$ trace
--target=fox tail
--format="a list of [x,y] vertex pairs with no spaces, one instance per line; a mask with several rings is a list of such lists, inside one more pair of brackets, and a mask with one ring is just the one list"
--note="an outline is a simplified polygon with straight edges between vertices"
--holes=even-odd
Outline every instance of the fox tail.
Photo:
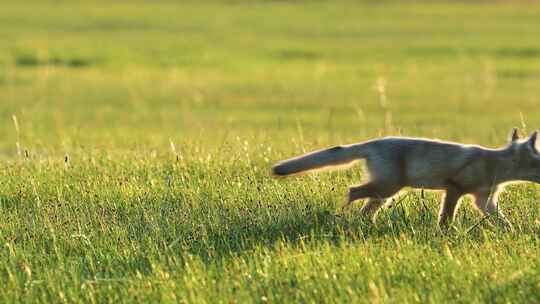
[[272,174],[277,177],[283,177],[287,176],[315,170],[323,169],[350,164],[355,161],[367,157],[367,148],[365,143],[357,144],[343,146],[336,146],[331,148],[319,150],[296,157],[282,161],[272,167]]

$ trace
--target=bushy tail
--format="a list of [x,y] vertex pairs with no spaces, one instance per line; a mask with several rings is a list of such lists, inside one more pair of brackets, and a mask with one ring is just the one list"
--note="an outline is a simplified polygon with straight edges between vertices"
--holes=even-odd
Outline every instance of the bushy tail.
[[348,164],[356,160],[367,157],[365,144],[353,144],[355,145],[342,146],[338,146],[327,149],[320,150],[312,152],[293,158],[279,162],[272,169],[272,174],[275,176],[282,177],[286,176],[323,168]]

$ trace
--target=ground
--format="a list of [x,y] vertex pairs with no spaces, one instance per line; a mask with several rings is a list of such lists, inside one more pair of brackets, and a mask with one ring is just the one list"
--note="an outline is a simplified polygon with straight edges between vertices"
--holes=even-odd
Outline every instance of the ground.
[[464,302],[540,302],[539,217],[540,186],[530,184],[512,185],[501,196],[501,206],[516,230],[508,232],[493,219],[483,219],[465,198],[454,225],[446,232],[437,228],[439,193],[408,190],[372,224],[359,217],[360,202],[343,214],[336,209],[344,202],[348,186],[359,183],[364,176],[361,165],[348,170],[275,181],[268,175],[272,163],[314,149],[389,135],[423,136],[496,147],[504,145],[514,125],[524,134],[540,127],[540,7],[528,1],[475,2],[321,1],[225,1],[221,2],[125,1],[43,1],[3,1],[0,13],[0,220],[0,302],[187,302],[191,303],[268,302]]

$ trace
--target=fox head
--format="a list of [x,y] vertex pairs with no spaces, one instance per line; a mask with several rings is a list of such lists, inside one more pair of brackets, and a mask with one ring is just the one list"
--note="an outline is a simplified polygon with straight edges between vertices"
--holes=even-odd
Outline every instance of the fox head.
[[521,180],[540,183],[540,153],[536,147],[536,142],[538,135],[538,131],[534,131],[527,139],[520,139],[517,129],[515,128],[512,130],[510,142],[508,149],[511,153],[511,168],[507,168],[512,172],[507,172],[514,176],[512,177]]

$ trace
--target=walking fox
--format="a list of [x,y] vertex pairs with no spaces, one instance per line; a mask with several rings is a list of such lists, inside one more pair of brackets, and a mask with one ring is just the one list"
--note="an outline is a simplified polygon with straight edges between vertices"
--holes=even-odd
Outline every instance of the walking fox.
[[440,190],[445,190],[445,196],[440,208],[439,225],[445,225],[453,220],[460,198],[467,194],[473,194],[476,206],[484,215],[495,214],[509,225],[509,223],[498,207],[498,195],[505,184],[514,181],[527,181],[540,183],[540,154],[536,148],[537,130],[526,139],[520,139],[516,128],[513,128],[508,146],[497,149],[491,149],[476,145],[466,145],[458,143],[416,138],[396,137],[387,137],[350,145],[338,146],[309,153],[277,163],[272,169],[273,176],[281,177],[329,167],[349,164],[360,159],[365,159],[370,178],[366,183],[349,188],[348,200],[344,207],[359,199],[369,199],[361,210],[362,214],[373,219],[381,206],[404,187]]

